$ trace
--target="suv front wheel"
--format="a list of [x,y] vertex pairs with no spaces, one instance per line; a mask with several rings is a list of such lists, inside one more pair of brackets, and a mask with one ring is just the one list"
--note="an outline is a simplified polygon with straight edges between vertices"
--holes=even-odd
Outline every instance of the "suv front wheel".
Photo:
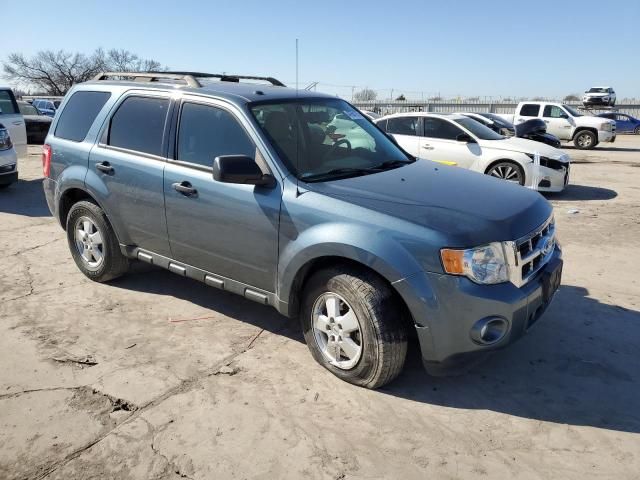
[[128,270],[129,260],[121,253],[118,240],[102,209],[93,203],[86,201],[80,201],[72,206],[67,217],[66,230],[70,251],[76,264],[83,274],[92,280],[99,282],[105,282],[120,276]]
[[407,348],[407,333],[402,317],[402,310],[395,296],[386,282],[372,272],[350,268],[322,270],[314,274],[305,285],[303,304],[301,310],[303,330],[306,342],[315,360],[338,377],[350,383],[368,388],[377,388],[393,380],[401,371],[405,360]]

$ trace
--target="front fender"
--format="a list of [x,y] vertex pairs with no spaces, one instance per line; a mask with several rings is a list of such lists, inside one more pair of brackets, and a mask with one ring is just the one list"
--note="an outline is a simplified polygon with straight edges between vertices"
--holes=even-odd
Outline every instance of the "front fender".
[[323,223],[311,227],[300,233],[294,241],[290,241],[282,246],[279,257],[277,293],[283,309],[288,312],[289,304],[295,295],[297,276],[309,262],[325,257],[338,257],[348,259],[370,268],[392,283],[422,270],[422,266],[418,262],[403,246],[398,240],[390,236],[386,232],[365,226],[342,223]]

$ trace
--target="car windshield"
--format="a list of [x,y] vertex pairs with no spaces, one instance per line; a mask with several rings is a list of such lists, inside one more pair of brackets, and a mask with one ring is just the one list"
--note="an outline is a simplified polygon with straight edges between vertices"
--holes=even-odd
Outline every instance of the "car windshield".
[[462,126],[469,131],[478,138],[482,140],[501,140],[507,138],[495,132],[478,121],[467,117],[462,118],[458,118],[454,119],[455,122]]
[[19,107],[20,112],[24,115],[39,115],[39,113],[36,108],[31,105],[27,104],[23,104],[21,103],[20,102]]
[[563,106],[573,117],[577,117],[584,116],[572,107],[568,105],[563,105]]
[[339,99],[310,99],[305,98],[282,101],[253,103],[250,108],[260,127],[269,139],[288,169],[299,179],[307,182],[324,181],[375,173],[388,169],[399,167],[416,160],[398,147],[392,140],[369,121],[361,113],[346,102]]
[[600,88],[594,87],[596,88],[592,88],[587,92],[590,93],[608,93],[608,89],[606,88]]

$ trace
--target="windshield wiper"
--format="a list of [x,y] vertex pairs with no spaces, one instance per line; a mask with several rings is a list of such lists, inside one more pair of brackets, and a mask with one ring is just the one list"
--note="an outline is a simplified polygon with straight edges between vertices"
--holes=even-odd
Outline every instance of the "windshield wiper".
[[389,169],[394,168],[408,164],[413,163],[413,161],[409,160],[391,160],[380,163],[382,164],[373,166],[368,168],[371,170],[385,170]]
[[324,172],[302,176],[301,179],[306,182],[311,182],[329,179],[334,177],[345,178],[351,176],[365,175],[368,174],[373,173],[378,170],[367,168],[360,168],[344,167],[342,168],[337,168]]

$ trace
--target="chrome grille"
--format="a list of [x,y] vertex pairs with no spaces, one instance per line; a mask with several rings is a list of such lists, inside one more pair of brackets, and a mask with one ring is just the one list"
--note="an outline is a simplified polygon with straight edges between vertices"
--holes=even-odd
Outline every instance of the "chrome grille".
[[520,239],[514,242],[510,242],[513,248],[513,256],[509,255],[510,281],[519,287],[529,282],[551,258],[556,245],[555,232],[555,222],[552,215],[547,221],[531,233]]

